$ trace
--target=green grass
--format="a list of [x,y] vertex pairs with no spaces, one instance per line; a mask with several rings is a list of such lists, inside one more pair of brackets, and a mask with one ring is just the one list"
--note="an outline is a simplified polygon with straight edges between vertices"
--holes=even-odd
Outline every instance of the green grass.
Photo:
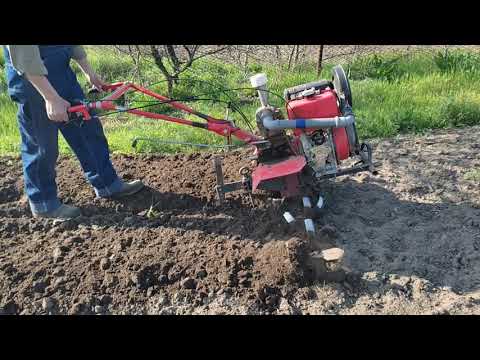
[[10,153],[14,153],[18,152],[19,148],[19,144],[20,140],[16,120],[16,114],[17,110],[15,104],[13,104],[6,93],[2,92],[0,96],[0,154]]
[[[471,52],[453,51],[446,53],[440,52],[429,54],[400,55],[391,53],[361,57],[345,67],[350,74],[355,112],[358,118],[358,130],[361,138],[388,137],[411,132],[419,133],[428,129],[467,126],[480,124],[480,54]],[[249,77],[258,72],[265,72],[269,79],[269,90],[281,95],[285,88],[312,81],[318,78],[313,64],[305,64],[290,72],[284,68],[267,64],[251,64],[246,72],[234,66],[203,58],[182,75],[183,80],[175,86],[174,98],[182,98],[193,95],[235,102],[253,125],[256,110],[259,104],[254,91],[244,90],[225,92],[220,90],[249,87]],[[216,144],[224,143],[223,138],[199,129],[129,116],[109,116],[102,121],[113,152],[189,151],[183,147],[140,142],[136,150],[130,146],[134,137],[160,138],[164,140]],[[107,81],[133,80],[138,81],[161,93],[166,93],[166,84],[155,65],[144,63],[141,69],[140,78],[134,77],[132,60],[125,56],[117,56],[109,51],[88,50],[92,64]],[[19,137],[15,119],[16,107],[9,100],[5,92],[6,88],[3,73],[0,77],[0,154],[17,153],[19,148]],[[226,104],[209,101],[189,103],[191,107],[216,117],[224,118]],[[170,114],[181,115],[165,105],[157,106],[155,110]],[[270,99],[274,105],[284,108],[283,100],[271,94]],[[238,113],[230,113],[239,126],[246,127]],[[331,66],[326,66],[320,77],[330,79]],[[60,143],[61,153],[70,153],[68,147],[62,139]],[[82,84],[86,85],[78,68],[74,67]]]

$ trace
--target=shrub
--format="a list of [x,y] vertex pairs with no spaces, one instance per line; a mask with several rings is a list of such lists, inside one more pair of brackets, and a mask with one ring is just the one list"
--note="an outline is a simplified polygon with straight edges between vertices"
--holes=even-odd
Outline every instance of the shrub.
[[384,55],[374,54],[358,58],[353,61],[349,67],[349,72],[351,80],[362,80],[367,78],[391,81],[401,78],[405,73],[404,68],[398,65],[402,58],[402,55],[392,55],[386,54]]
[[476,72],[480,70],[480,55],[476,53],[463,51],[459,50],[455,50],[451,51],[441,51],[437,52],[434,56],[434,61],[439,70],[443,72],[457,72],[461,71],[466,72]]

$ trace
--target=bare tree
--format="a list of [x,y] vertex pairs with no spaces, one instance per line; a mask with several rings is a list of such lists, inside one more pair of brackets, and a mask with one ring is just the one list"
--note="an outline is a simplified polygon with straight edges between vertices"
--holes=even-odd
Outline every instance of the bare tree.
[[136,74],[140,74],[140,63],[143,61],[153,62],[163,75],[167,83],[168,95],[172,96],[174,85],[177,84],[179,75],[191,67],[194,62],[204,57],[219,53],[227,49],[229,45],[215,46],[191,45],[133,45],[123,46],[115,45],[116,50],[129,54],[137,68]]

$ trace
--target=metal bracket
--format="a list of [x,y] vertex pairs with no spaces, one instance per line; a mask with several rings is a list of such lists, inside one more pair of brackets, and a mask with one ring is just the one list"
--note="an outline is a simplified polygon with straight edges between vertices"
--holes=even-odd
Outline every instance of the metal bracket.
[[379,162],[373,162],[372,149],[371,145],[367,144],[368,143],[363,143],[361,147],[362,150],[365,149],[366,151],[366,155],[364,151],[360,152],[361,161],[355,165],[347,169],[339,169],[336,173],[332,174],[317,174],[316,177],[318,179],[324,179],[342,176],[345,175],[350,175],[355,174],[359,172],[368,171],[373,174],[377,173],[376,172],[375,168],[380,166],[382,164]]
[[222,168],[222,161],[221,157],[217,156],[214,156],[213,161],[216,178],[216,182],[217,184],[215,188],[218,198],[220,205],[224,204],[225,199],[224,184],[224,178]]
[[240,181],[228,183],[224,184],[224,179],[222,167],[222,158],[219,156],[214,156],[213,161],[215,172],[217,185],[215,186],[215,190],[217,194],[219,203],[221,206],[225,201],[225,194],[231,192],[242,190],[244,190],[248,187],[248,183],[245,176],[242,177],[244,178]]

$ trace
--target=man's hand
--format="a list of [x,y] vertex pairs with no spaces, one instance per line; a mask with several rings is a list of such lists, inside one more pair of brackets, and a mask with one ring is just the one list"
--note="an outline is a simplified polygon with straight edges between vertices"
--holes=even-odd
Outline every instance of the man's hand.
[[103,87],[107,85],[97,74],[93,69],[90,64],[86,57],[85,58],[76,60],[82,71],[90,84],[94,87],[99,91],[103,91]]
[[56,91],[45,76],[36,75],[32,75],[26,74],[27,78],[37,90],[44,99],[45,101],[46,111],[49,119],[55,122],[68,122],[68,116],[67,111],[71,104],[61,97],[60,97]]
[[68,115],[67,111],[71,104],[59,96],[57,96],[52,99],[45,99],[46,109],[49,119],[55,122],[68,122]]
[[103,87],[107,85],[96,73],[91,73],[93,74],[86,74],[86,77],[89,83],[99,91],[103,91]]

